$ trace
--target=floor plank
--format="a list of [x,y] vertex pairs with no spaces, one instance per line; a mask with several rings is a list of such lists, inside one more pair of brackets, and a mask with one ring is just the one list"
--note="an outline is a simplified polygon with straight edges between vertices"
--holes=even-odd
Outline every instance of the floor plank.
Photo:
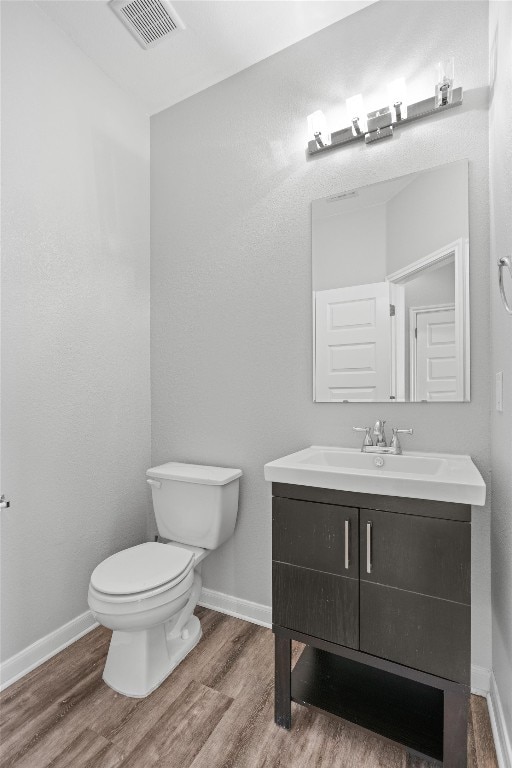
[[[13,719],[16,724],[14,728],[10,721],[1,730],[1,739],[0,754],[2,768],[10,768],[15,765],[33,768],[36,761],[35,755],[45,754],[47,762],[57,755],[62,749],[62,742],[67,738],[65,724],[75,709],[84,699],[88,705],[89,694],[103,684],[101,678],[101,669],[90,672],[85,668],[82,672],[82,677],[61,700],[49,700],[41,699],[37,702],[32,702],[30,708],[23,707],[21,721],[17,715]],[[54,743],[53,751],[49,746]],[[81,724],[79,730],[85,725]]]
[[485,698],[477,696],[472,696],[471,707],[471,717],[474,736],[474,743],[476,755],[476,763],[479,768],[494,768],[497,764],[497,758],[487,704]]
[[0,728],[3,724],[5,718],[11,717],[5,707],[20,700],[20,697],[26,697],[28,692],[31,698],[43,698],[47,700],[55,700],[64,696],[82,678],[84,668],[102,668],[109,645],[111,632],[103,627],[99,627],[93,631],[87,634],[76,643],[72,644],[5,690],[1,695]]
[[474,731],[473,724],[473,718],[474,717],[470,716],[468,726],[468,768],[478,768],[478,765],[476,751]]
[[232,699],[199,683],[191,681],[181,696],[173,702],[163,714],[145,734],[136,747],[121,764],[122,768],[151,768],[155,766],[189,766],[232,703]]
[[57,757],[48,764],[48,768],[83,768],[87,768],[92,765],[101,765],[102,768],[116,768],[120,763],[122,758],[110,742],[89,730],[83,730],[75,739],[65,746],[65,747]]
[[[292,704],[293,725],[289,732],[273,725],[273,637],[270,630],[202,608],[196,609],[204,631],[201,642],[158,689],[145,699],[132,699],[113,692],[102,680],[102,671],[111,634],[103,628],[96,629],[0,694],[1,768],[115,768],[223,768],[433,768],[430,762],[409,756],[404,749],[350,723]],[[485,698],[472,696],[468,743],[469,768],[498,768]],[[297,660],[304,646],[292,643],[292,662]]]

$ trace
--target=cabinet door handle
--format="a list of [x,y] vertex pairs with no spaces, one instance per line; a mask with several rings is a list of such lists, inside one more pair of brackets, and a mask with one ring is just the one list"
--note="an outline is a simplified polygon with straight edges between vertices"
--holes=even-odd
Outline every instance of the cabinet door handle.
[[372,569],[372,523],[367,521],[366,526],[366,569],[367,573],[371,573]]
[[345,530],[344,553],[344,567],[348,570],[350,565],[349,552],[350,527],[350,521],[345,519]]

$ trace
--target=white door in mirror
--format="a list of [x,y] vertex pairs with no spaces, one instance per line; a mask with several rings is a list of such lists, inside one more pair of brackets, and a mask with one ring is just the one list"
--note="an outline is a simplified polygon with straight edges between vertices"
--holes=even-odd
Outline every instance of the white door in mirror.
[[373,401],[391,400],[391,343],[390,286],[387,282],[318,291],[315,295],[316,353],[316,402]]
[[416,376],[412,377],[415,384],[411,399],[417,401],[435,402],[440,401],[459,401],[463,399],[462,374],[456,341],[455,308],[427,307],[423,311],[416,310],[416,329],[415,350]]

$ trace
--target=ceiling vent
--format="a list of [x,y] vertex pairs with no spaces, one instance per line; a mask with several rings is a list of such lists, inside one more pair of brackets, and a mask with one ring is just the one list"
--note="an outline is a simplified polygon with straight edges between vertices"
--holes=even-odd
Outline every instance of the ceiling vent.
[[344,199],[357,197],[359,193],[357,190],[351,190],[346,192],[333,195],[328,198],[328,202],[333,202],[338,201]]
[[110,6],[132,35],[145,50],[157,45],[176,32],[185,28],[183,23],[168,0],[110,0]]

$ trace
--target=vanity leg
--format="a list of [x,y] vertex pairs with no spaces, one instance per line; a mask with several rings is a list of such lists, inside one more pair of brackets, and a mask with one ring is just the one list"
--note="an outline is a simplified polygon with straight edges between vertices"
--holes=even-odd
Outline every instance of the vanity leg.
[[470,690],[465,686],[461,686],[459,690],[444,690],[444,720],[443,753],[443,768],[467,768],[467,747],[469,702]]
[[291,727],[291,639],[275,635],[275,723],[279,726],[289,730]]

